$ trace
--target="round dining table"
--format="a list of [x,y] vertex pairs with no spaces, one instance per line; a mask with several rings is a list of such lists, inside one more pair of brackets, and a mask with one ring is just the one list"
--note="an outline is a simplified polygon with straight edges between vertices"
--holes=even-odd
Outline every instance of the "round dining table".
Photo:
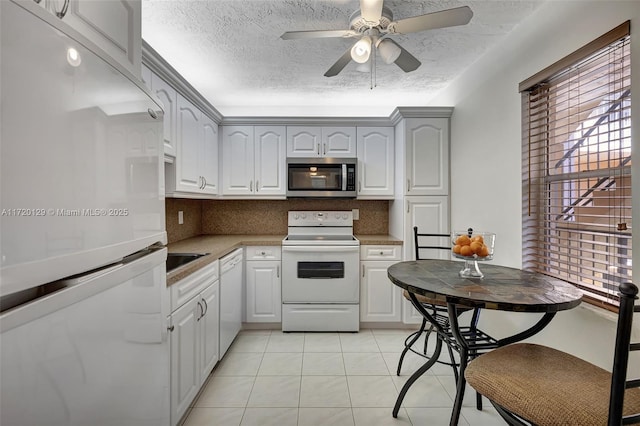
[[[487,351],[531,337],[548,325],[557,312],[574,308],[581,303],[582,293],[578,288],[564,281],[539,273],[485,263],[481,265],[484,278],[466,278],[458,275],[465,263],[458,260],[429,260],[398,262],[388,268],[388,277],[396,285],[408,291],[412,304],[434,327],[438,334],[435,351],[429,356],[429,360],[408,379],[400,393],[393,414],[396,418],[403,397],[413,382],[430,368],[438,359],[443,341],[455,346],[461,355],[454,403],[450,421],[451,426],[458,424],[466,384],[464,371],[469,360]],[[543,313],[542,317],[531,327],[514,335],[500,339],[495,339],[476,328],[477,316],[481,309],[534,313]],[[424,305],[419,302],[416,295],[424,296],[441,305],[447,306],[450,330],[445,329],[437,323]],[[474,309],[474,318],[470,327],[460,327],[458,319],[460,313]]]

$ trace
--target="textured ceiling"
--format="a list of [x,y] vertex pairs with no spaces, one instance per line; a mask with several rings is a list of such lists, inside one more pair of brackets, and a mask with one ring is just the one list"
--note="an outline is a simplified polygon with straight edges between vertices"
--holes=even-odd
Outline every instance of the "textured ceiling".
[[510,31],[541,4],[541,0],[411,1],[385,0],[384,5],[392,10],[395,20],[456,7],[469,6],[475,14],[468,25],[393,36],[394,40],[422,62],[422,66],[413,72],[405,73],[394,64],[388,65],[378,59],[376,69],[377,87],[370,89],[371,74],[357,71],[353,61],[336,77],[327,78],[322,75],[357,39],[335,38],[283,40],[279,36],[286,31],[309,30],[348,29],[350,15],[360,7],[357,0],[142,0],[142,35],[147,42],[225,116],[264,115],[386,116],[397,106],[421,106]]

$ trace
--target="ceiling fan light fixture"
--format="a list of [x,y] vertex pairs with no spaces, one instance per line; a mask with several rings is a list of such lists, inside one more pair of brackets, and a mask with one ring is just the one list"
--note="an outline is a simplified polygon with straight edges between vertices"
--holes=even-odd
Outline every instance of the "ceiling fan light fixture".
[[354,61],[358,63],[362,64],[367,62],[370,56],[372,44],[372,39],[368,36],[364,36],[357,42],[353,46],[351,50],[351,56]]
[[401,53],[400,47],[396,45],[393,41],[387,39],[383,39],[377,44],[377,48],[383,61],[387,64],[393,63],[397,60]]

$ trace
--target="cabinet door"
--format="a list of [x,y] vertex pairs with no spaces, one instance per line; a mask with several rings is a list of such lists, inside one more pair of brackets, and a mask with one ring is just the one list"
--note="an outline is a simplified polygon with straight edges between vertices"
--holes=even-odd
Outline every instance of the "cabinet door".
[[325,157],[355,158],[357,146],[356,139],[356,127],[323,127],[321,131],[321,155]]
[[203,136],[201,148],[200,163],[200,173],[203,179],[203,188],[202,192],[209,194],[218,194],[219,187],[218,182],[218,137],[218,125],[210,118],[203,114],[202,119]]
[[176,90],[158,76],[152,73],[151,76],[151,89],[158,97],[162,103],[164,108],[163,132],[164,136],[164,153],[167,155],[176,156],[176,147],[177,127],[176,123],[177,113],[177,94]]
[[[407,216],[404,241],[405,245],[404,256],[405,260],[415,260],[415,250],[413,234],[413,227],[416,225],[421,233],[441,233],[446,234],[450,233],[449,226],[449,198],[445,196],[431,196],[427,197],[406,197],[405,199]],[[403,322],[408,323],[418,323],[422,320],[422,316],[415,310],[409,301],[403,298]],[[434,250],[430,252],[426,250],[421,250],[421,257],[425,258],[446,259],[450,259],[450,251],[438,250]],[[443,237],[438,244],[447,247],[450,243],[448,237]]]
[[402,318],[402,308],[401,301],[402,293],[401,289],[390,281],[387,275],[387,268],[397,262],[393,261],[384,262],[382,261],[361,261],[360,314],[360,320],[364,322],[400,322]]
[[320,150],[321,138],[321,127],[293,126],[287,126],[286,130],[287,134],[287,157],[319,157],[321,152]]
[[449,118],[413,118],[406,120],[406,129],[405,133],[406,143],[406,165],[407,181],[405,195],[448,195],[449,187]]
[[[95,43],[136,76],[140,78],[142,53],[141,46],[141,2],[133,0],[101,1],[70,0],[68,11],[62,19],[71,26]],[[61,9],[64,2],[58,0],[54,6],[57,12]]]
[[223,169],[223,195],[246,195],[254,193],[254,130],[252,126],[223,126],[223,133],[222,141]]
[[285,150],[285,136],[286,130],[284,126],[256,126],[254,129],[254,138],[255,156],[254,160],[255,168],[255,182],[254,186],[256,195],[286,195],[286,173]]
[[202,182],[202,178],[200,172],[200,151],[203,137],[202,135],[201,114],[200,110],[182,96],[178,95],[177,100],[178,132],[178,140],[176,164],[176,188],[178,191],[197,192],[201,192]]
[[247,306],[246,304],[247,322],[281,322],[281,288],[280,261],[248,261],[246,264]]
[[200,300],[204,306],[205,312],[199,321],[200,340],[201,344],[200,357],[200,373],[201,381],[204,382],[213,369],[218,360],[219,345],[219,284],[216,279],[214,283],[201,293]]
[[394,129],[390,127],[376,127],[366,128],[360,127],[357,129],[358,177],[358,198],[366,199],[369,198],[392,198],[394,194]]
[[174,328],[171,334],[171,423],[176,424],[187,410],[199,390],[201,384],[199,362],[199,334],[198,319],[201,314],[199,303],[200,299],[196,297],[172,313],[171,322]]

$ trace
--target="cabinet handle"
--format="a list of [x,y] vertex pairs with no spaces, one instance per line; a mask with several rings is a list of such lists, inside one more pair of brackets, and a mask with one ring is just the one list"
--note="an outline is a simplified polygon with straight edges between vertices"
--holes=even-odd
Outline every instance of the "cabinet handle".
[[203,316],[205,316],[207,314],[208,310],[208,305],[205,299],[203,298],[202,297],[202,301],[203,303],[205,308],[204,311]]
[[36,4],[40,4],[41,2],[41,0],[34,0]]
[[320,153],[320,143],[318,143],[317,146],[317,154],[319,157]]
[[62,11],[56,12],[56,16],[61,19],[65,16],[68,10],[70,0],[65,0],[64,4],[61,10]]
[[326,145],[328,144],[324,143],[323,146],[323,155],[326,155]]
[[203,307],[200,301],[197,302],[197,303],[200,308],[201,315],[197,318],[197,321],[201,321],[199,320],[204,316],[204,312]]
[[167,330],[170,332],[173,332],[175,328],[175,327],[176,326],[172,325],[168,327],[167,326]]
[[203,177],[203,189],[205,189],[207,184],[206,177]]
[[361,192],[362,190],[362,185],[360,180],[359,183],[359,187],[358,192]]
[[256,192],[260,191],[259,190],[259,182],[260,181],[256,180]]
[[278,264],[277,269],[277,278],[280,278],[280,267]]
[[156,112],[152,109],[150,108],[149,107],[147,111],[151,118],[155,120],[156,118],[157,120],[158,116]]
[[250,192],[253,192],[253,181],[250,181]]
[[410,213],[410,206],[408,201],[407,204],[407,213]]
[[411,191],[410,190],[410,179],[407,179],[407,192]]
[[362,265],[362,277],[365,277],[365,267],[366,266]]

